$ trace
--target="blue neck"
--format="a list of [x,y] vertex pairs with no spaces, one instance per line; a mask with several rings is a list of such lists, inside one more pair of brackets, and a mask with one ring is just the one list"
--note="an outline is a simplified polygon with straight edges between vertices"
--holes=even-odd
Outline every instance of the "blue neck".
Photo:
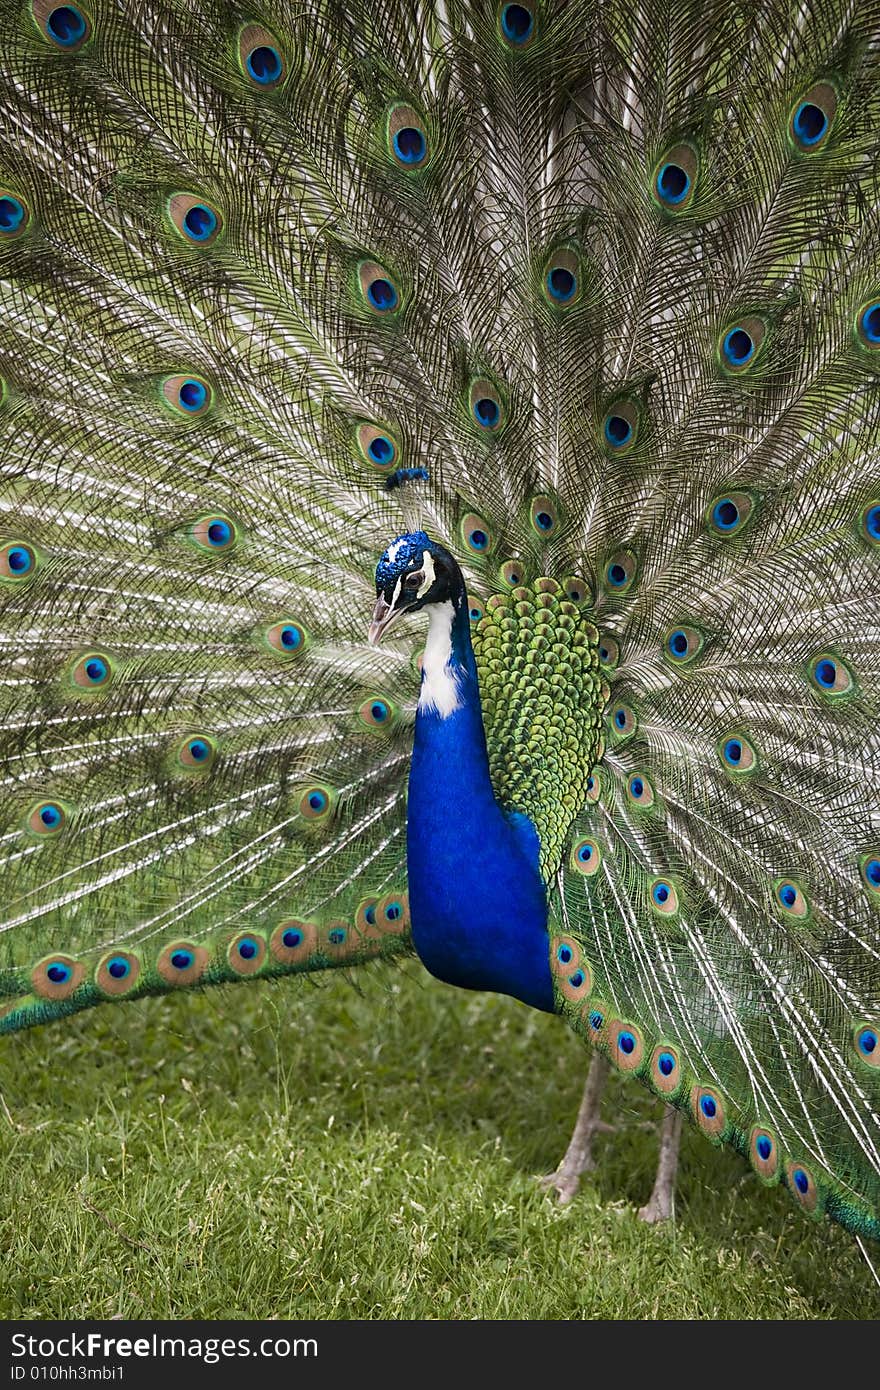
[[508,816],[497,804],[491,783],[475,661],[470,636],[464,584],[451,603],[428,608],[431,625],[425,654],[409,784],[407,832],[409,897],[415,948],[426,967],[437,977],[456,986],[507,993],[543,1011],[555,1010],[548,954],[546,893],[538,868],[539,837],[525,815]]

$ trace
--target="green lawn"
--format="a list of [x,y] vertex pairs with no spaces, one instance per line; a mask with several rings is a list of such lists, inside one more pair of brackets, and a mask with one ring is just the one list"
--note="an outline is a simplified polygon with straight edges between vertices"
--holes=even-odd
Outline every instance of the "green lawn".
[[666,1228],[646,1228],[634,1215],[651,1186],[659,1106],[637,1085],[614,1078],[608,1111],[616,1107],[620,1131],[599,1141],[600,1166],[571,1206],[561,1211],[533,1180],[559,1159],[576,1112],[586,1059],[563,1025],[501,998],[460,994],[435,983],[413,962],[404,968],[359,970],[355,984],[337,972],[319,981],[283,981],[100,1009],[2,1042],[3,1225],[0,1310],[3,1317],[262,1318],[863,1318],[876,1316],[878,1291],[853,1241],[840,1229],[805,1221],[782,1191],[766,1192],[737,1157],[714,1151],[693,1131],[685,1134],[676,1223]]

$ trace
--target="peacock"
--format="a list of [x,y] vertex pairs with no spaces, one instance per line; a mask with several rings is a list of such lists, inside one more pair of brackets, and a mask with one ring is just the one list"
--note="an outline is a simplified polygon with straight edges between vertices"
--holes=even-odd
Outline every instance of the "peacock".
[[495,991],[562,1018],[593,1051],[592,1101],[609,1066],[638,1079],[668,1105],[667,1168],[682,1115],[811,1215],[880,1239],[880,224],[880,5],[871,0],[298,0],[0,0],[0,631],[2,635],[0,1031],[13,1032],[107,1002],[417,954],[431,975],[457,988]]

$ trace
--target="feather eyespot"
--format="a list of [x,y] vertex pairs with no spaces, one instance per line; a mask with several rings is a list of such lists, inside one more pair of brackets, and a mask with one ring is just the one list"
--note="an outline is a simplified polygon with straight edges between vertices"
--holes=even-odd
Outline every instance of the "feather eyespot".
[[0,549],[0,581],[5,580],[19,582],[30,579],[36,570],[38,562],[36,552],[32,546],[22,541],[6,542]]
[[696,1086],[692,1088],[690,1098],[692,1115],[697,1125],[709,1138],[718,1141],[726,1128],[726,1112],[723,1100],[717,1091],[707,1086]]
[[580,294],[579,269],[578,258],[574,252],[566,248],[561,248],[550,256],[544,267],[542,285],[546,299],[555,308],[567,308],[576,302]]
[[712,530],[718,535],[724,537],[732,535],[740,530],[749,518],[753,507],[753,501],[749,494],[741,491],[733,491],[715,498],[710,505],[708,513],[708,522]]
[[754,771],[757,767],[757,755],[752,744],[741,733],[732,733],[720,740],[717,746],[718,753],[725,767],[733,773],[748,773]]
[[751,1129],[749,1139],[749,1159],[754,1170],[764,1182],[769,1183],[777,1181],[780,1175],[778,1142],[773,1132],[764,1126],[756,1125]]
[[284,80],[286,67],[284,53],[274,35],[262,26],[250,23],[244,27],[239,36],[238,47],[239,64],[244,75],[256,86],[265,91],[274,89]]
[[326,821],[334,809],[335,803],[335,793],[328,787],[321,785],[314,785],[306,788],[301,792],[298,802],[298,809],[300,814],[306,821],[316,823]]
[[611,594],[621,595],[627,592],[633,583],[636,573],[636,562],[634,558],[629,552],[621,551],[609,559],[604,568],[603,574],[606,590]]
[[400,451],[394,435],[388,430],[363,422],[357,429],[357,441],[359,450],[365,461],[373,467],[383,471],[389,470],[396,466]]
[[852,1036],[855,1050],[858,1057],[871,1068],[880,1068],[880,1025],[875,1022],[861,1022],[854,1028]]
[[509,560],[503,564],[499,572],[502,582],[508,587],[512,589],[517,587],[523,583],[524,577],[524,567],[518,560]]
[[71,956],[59,953],[44,958],[33,967],[30,974],[31,988],[38,997],[53,1000],[61,1000],[69,998],[83,982],[85,971],[83,964]]
[[695,659],[699,654],[704,644],[703,635],[696,629],[689,626],[682,626],[674,629],[668,634],[664,642],[664,653],[675,665],[683,665]]
[[797,1202],[806,1212],[815,1213],[820,1209],[820,1194],[811,1170],[802,1162],[796,1160],[788,1162],[785,1166],[786,1184]]
[[34,20],[44,37],[56,47],[68,53],[73,53],[81,49],[91,36],[92,30],[92,22],[90,16],[81,7],[67,3],[58,5],[55,0],[32,0],[32,11]]
[[172,942],[162,950],[157,958],[156,967],[157,972],[165,983],[175,988],[185,987],[195,983],[200,979],[208,965],[208,954],[207,950],[188,941]]
[[402,935],[408,929],[410,922],[408,895],[404,892],[391,892],[379,900],[375,906],[375,919],[378,930],[384,935]]
[[26,202],[20,197],[5,189],[0,188],[0,242],[13,240],[19,237],[27,230],[30,220],[30,211]]
[[184,418],[197,418],[208,413],[213,403],[213,391],[207,381],[197,377],[178,374],[164,379],[162,383],[163,398],[173,411]]
[[668,879],[658,878],[652,881],[650,887],[650,904],[654,912],[664,916],[671,916],[678,912],[679,906],[679,897],[675,887]]
[[295,919],[282,921],[275,929],[270,937],[269,948],[273,958],[278,964],[289,965],[305,962],[317,949],[317,928],[314,923]]
[[215,243],[223,230],[223,218],[218,209],[205,200],[193,194],[183,193],[176,193],[168,200],[167,211],[170,221],[180,236],[190,244],[203,249]]
[[638,436],[640,420],[640,412],[634,401],[627,399],[622,399],[613,403],[604,417],[602,428],[602,441],[607,450],[616,455],[627,452],[636,442]]
[[282,655],[290,657],[302,655],[308,644],[308,634],[302,625],[291,619],[287,619],[275,623],[265,630],[264,639],[268,646],[274,651]]
[[559,524],[559,510],[552,498],[544,495],[540,495],[532,500],[530,507],[530,521],[533,528],[538,535],[544,538],[548,538],[554,534]]
[[811,682],[816,690],[826,697],[835,698],[848,695],[854,691],[855,685],[852,673],[840,657],[829,653],[820,653],[812,658],[808,667],[808,674]]
[[358,713],[361,722],[369,728],[374,729],[383,729],[391,727],[395,720],[397,712],[396,707],[384,697],[372,696],[361,704]]
[[484,555],[492,549],[493,543],[492,533],[487,523],[477,514],[469,513],[462,520],[460,530],[464,545],[472,553],[478,555]]
[[637,1070],[642,1064],[644,1057],[644,1040],[641,1030],[635,1025],[620,1019],[609,1019],[607,1025],[607,1042],[612,1060],[619,1070],[629,1072]]
[[235,974],[246,977],[256,974],[262,969],[267,957],[267,949],[265,940],[255,933],[247,931],[237,934],[229,944],[226,953],[227,962]]
[[187,736],[177,747],[176,762],[178,767],[189,773],[206,773],[214,764],[218,751],[218,743],[210,735],[201,733]]
[[229,517],[221,514],[209,514],[196,521],[190,528],[190,538],[200,549],[214,553],[222,553],[232,551],[239,537],[237,524]]
[[53,800],[44,800],[31,807],[25,818],[25,827],[30,834],[41,839],[54,838],[60,835],[67,825],[69,816],[68,808],[61,802]]
[[609,669],[613,669],[617,666],[620,656],[619,644],[616,639],[608,635],[602,635],[600,639],[598,652],[601,665]]
[[698,167],[696,150],[690,144],[680,144],[667,151],[655,167],[652,182],[652,190],[656,199],[667,212],[678,214],[684,210],[692,199],[696,182]]
[[499,28],[504,40],[513,47],[522,48],[528,45],[534,37],[535,27],[535,13],[534,6],[521,3],[509,3],[501,6],[499,14]]
[[485,614],[485,609],[480,601],[469,597],[468,604],[468,615],[471,626],[475,626],[481,621]]
[[636,731],[637,721],[634,711],[627,704],[619,703],[608,713],[608,722],[615,737],[619,741],[629,737]]
[[136,955],[128,951],[117,949],[105,955],[100,961],[95,972],[95,983],[103,994],[113,997],[128,995],[137,983],[140,972],[140,961]]
[[719,355],[722,368],[727,374],[738,374],[747,370],[757,359],[766,335],[766,326],[762,320],[756,316],[748,316],[729,326],[721,336],[719,347]]
[[870,850],[860,857],[860,873],[865,886],[871,894],[880,897],[880,850]]
[[387,144],[392,157],[399,167],[409,170],[417,169],[424,166],[429,156],[429,140],[424,121],[414,109],[405,105],[397,105],[392,108],[387,119]]
[[385,268],[373,261],[362,261],[358,266],[358,280],[363,298],[368,308],[376,314],[381,316],[393,313],[399,308],[401,300],[400,293],[395,280]]
[[597,768],[588,777],[586,785],[586,800],[591,803],[597,803],[600,797],[602,789],[601,774]]
[[588,602],[591,596],[589,586],[585,580],[578,576],[568,576],[562,580],[562,588],[569,601],[579,607]]
[[493,383],[486,378],[478,378],[471,383],[469,394],[469,405],[471,416],[480,429],[488,433],[495,433],[501,428],[505,417],[503,402],[500,393]]
[[577,841],[572,847],[570,859],[571,866],[574,871],[584,876],[593,876],[598,872],[601,862],[601,852],[598,845],[593,839],[584,838]]
[[808,902],[801,888],[793,879],[783,878],[774,882],[774,899],[777,909],[781,911],[783,915],[803,920],[809,916],[809,907]]
[[813,153],[822,147],[827,139],[837,110],[838,98],[834,87],[825,81],[816,84],[797,101],[792,109],[789,120],[789,136],[795,148],[802,153]]
[[677,1049],[669,1044],[660,1043],[653,1050],[649,1063],[651,1080],[655,1089],[667,1096],[675,1094],[679,1089],[682,1083],[681,1065]]
[[642,809],[648,809],[655,804],[655,794],[653,786],[646,774],[639,772],[629,776],[626,782],[626,795],[631,804],[635,805]]
[[880,545],[880,503],[873,501],[862,511],[860,523],[863,536],[873,545]]
[[104,652],[88,652],[78,658],[70,671],[70,681],[80,690],[99,690],[108,686],[114,674],[113,660]]

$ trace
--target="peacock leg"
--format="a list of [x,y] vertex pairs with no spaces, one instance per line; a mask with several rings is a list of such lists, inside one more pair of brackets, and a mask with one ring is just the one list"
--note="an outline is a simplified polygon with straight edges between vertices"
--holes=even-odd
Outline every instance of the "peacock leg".
[[639,1217],[646,1222],[655,1223],[669,1219],[673,1213],[679,1149],[683,1117],[681,1112],[670,1106],[666,1106],[662,1124],[658,1163],[653,1190],[648,1203],[639,1210]]
[[600,1054],[594,1051],[586,1081],[574,1130],[563,1158],[555,1171],[541,1179],[542,1187],[556,1191],[560,1205],[569,1202],[578,1190],[580,1174],[593,1168],[596,1164],[592,1154],[592,1141],[596,1132],[612,1132],[614,1127],[602,1121],[600,1116],[601,1100],[609,1069],[609,1062]]

